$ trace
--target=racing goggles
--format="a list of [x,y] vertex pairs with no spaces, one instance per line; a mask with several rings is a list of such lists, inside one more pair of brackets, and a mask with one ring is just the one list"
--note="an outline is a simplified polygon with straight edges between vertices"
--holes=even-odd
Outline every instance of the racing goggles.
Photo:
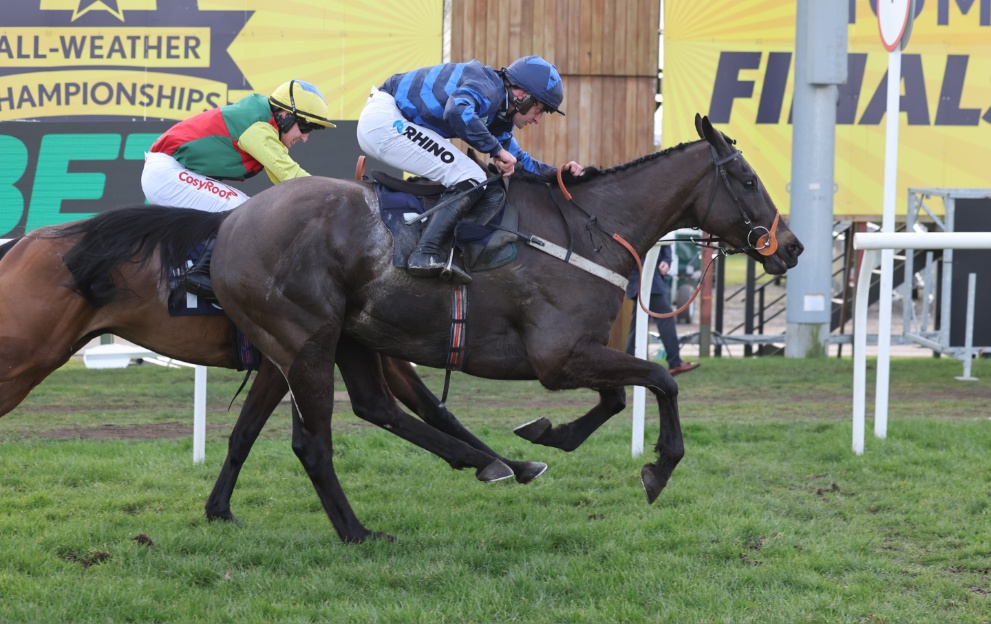
[[307,134],[315,130],[321,130],[325,128],[325,126],[311,122],[306,120],[301,117],[297,116],[297,124],[299,129],[302,134]]

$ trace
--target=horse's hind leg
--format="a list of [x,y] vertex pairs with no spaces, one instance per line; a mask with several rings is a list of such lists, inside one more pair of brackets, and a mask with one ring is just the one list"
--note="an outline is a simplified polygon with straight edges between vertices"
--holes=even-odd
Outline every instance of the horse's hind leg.
[[288,391],[288,385],[281,373],[271,361],[263,359],[243,405],[229,439],[228,453],[218,478],[205,506],[206,515],[209,520],[221,520],[237,522],[230,509],[230,501],[241,469],[254,443],[271,414]]
[[412,410],[429,425],[472,446],[500,460],[510,467],[519,483],[528,483],[546,471],[547,465],[540,462],[518,461],[506,459],[495,452],[463,426],[452,413],[442,406],[436,396],[428,389],[409,362],[381,355],[383,372],[390,391],[405,405]]
[[399,409],[385,383],[380,357],[342,335],[337,352],[338,364],[352,402],[352,408],[357,416],[383,428],[442,458],[455,469],[475,467],[477,479],[487,482],[499,480],[513,476],[512,470],[493,454],[489,454],[412,417]]
[[547,418],[541,417],[517,427],[514,431],[517,435],[534,443],[552,447],[571,452],[579,446],[610,418],[624,409],[626,404],[624,387],[599,389],[600,402],[584,415],[571,422],[554,427]]
[[359,521],[349,503],[334,470],[331,425],[333,409],[333,385],[335,341],[328,330],[308,339],[295,358],[287,376],[293,402],[293,425],[292,448],[306,471],[333,526],[344,543],[358,543],[370,538],[395,539],[388,535],[370,531]]

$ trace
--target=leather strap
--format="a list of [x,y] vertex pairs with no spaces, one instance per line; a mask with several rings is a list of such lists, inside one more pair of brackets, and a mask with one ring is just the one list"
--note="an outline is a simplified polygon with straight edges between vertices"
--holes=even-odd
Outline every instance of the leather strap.
[[468,287],[465,283],[456,287],[452,293],[451,329],[448,361],[446,367],[444,386],[441,400],[439,405],[443,407],[446,403],[448,395],[452,370],[462,370],[465,358],[467,327],[468,299]]
[[397,178],[379,170],[372,170],[370,175],[372,179],[389,189],[394,191],[403,192],[419,196],[430,196],[439,195],[446,189],[443,185],[432,182],[412,182]]

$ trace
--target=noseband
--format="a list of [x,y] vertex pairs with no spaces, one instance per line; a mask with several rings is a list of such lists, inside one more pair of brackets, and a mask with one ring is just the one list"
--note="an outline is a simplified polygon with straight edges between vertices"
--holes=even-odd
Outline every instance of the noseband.
[[[780,213],[776,211],[774,219],[770,228],[753,224],[743,208],[741,201],[728,181],[728,176],[725,165],[741,156],[741,150],[735,150],[725,158],[719,159],[714,146],[710,146],[713,161],[716,171],[713,180],[709,203],[701,223],[698,229],[704,231],[704,226],[712,209],[717,190],[717,180],[722,180],[723,184],[729,193],[745,225],[749,227],[746,246],[722,251],[720,252],[729,255],[746,252],[752,250],[763,256],[770,256],[777,252],[778,246],[776,231],[779,223]],[[716,247],[719,239],[712,237],[704,239],[691,239],[696,246]]]

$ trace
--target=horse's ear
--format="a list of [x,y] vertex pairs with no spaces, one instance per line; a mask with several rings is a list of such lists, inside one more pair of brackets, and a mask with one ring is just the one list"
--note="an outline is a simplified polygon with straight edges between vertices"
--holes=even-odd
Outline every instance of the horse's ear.
[[700,128],[700,135],[714,147],[719,148],[721,147],[722,139],[721,133],[717,132],[713,127],[707,116],[702,118],[699,122]]
[[698,113],[696,113],[695,120],[695,127],[700,139],[704,139],[705,137],[702,127],[702,116]]

